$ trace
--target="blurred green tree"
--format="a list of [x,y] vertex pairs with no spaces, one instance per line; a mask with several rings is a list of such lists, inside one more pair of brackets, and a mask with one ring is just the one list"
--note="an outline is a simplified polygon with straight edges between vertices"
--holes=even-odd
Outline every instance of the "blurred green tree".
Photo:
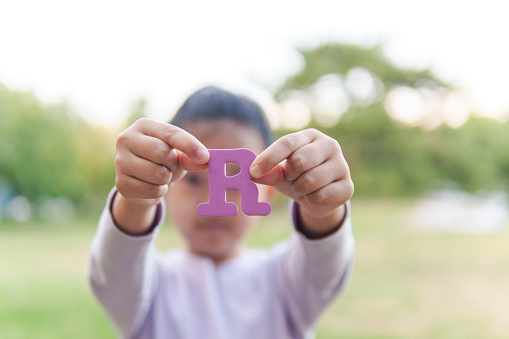
[[99,194],[104,195],[106,188],[110,186],[114,176],[113,163],[114,148],[104,145],[114,145],[109,134],[106,130],[88,125],[83,119],[73,113],[67,104],[48,105],[41,103],[32,93],[10,90],[0,84],[0,178],[11,186],[16,194],[24,195],[33,201],[41,197],[64,197],[80,203],[87,195]]
[[372,47],[365,47],[354,44],[333,43],[323,45],[313,49],[298,49],[304,60],[304,66],[298,73],[287,78],[286,83],[276,92],[279,94],[285,91],[296,89],[307,89],[318,81],[323,76],[329,74],[345,74],[355,67],[362,67],[377,75],[386,85],[395,84],[405,84],[414,86],[423,79],[431,79],[442,85],[446,85],[431,73],[429,69],[420,70],[406,69],[396,66],[387,58],[383,52],[382,45],[376,45]]
[[[307,94],[313,115],[309,126],[320,129],[340,142],[349,163],[355,184],[357,196],[416,196],[443,183],[453,183],[466,190],[499,189],[508,182],[509,161],[501,146],[509,144],[509,125],[486,119],[470,119],[466,124],[454,129],[439,124],[431,128],[414,123],[405,125],[388,115],[384,100],[386,95],[391,89],[401,86],[419,91],[424,90],[438,97],[445,91],[449,91],[452,87],[441,80],[428,69],[416,70],[396,66],[384,55],[382,46],[365,47],[351,44],[331,43],[311,49],[299,51],[304,59],[303,69],[288,77],[284,84],[275,92],[276,100],[282,102],[295,91]],[[313,105],[313,93],[322,80],[332,75],[341,80],[345,93],[347,107],[338,122],[325,127],[320,124]],[[367,101],[359,101],[355,94],[357,78],[351,82],[349,77],[355,69],[360,69],[379,82],[380,92]],[[281,135],[291,131],[283,129]]]

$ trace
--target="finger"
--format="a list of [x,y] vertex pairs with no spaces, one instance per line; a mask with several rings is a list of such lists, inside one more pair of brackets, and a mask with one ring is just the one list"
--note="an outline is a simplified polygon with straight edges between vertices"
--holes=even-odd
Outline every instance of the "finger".
[[140,180],[136,178],[125,175],[117,176],[116,182],[116,186],[119,192],[127,199],[155,199],[163,197],[167,193],[168,185],[156,185]]
[[275,167],[271,169],[268,173],[259,178],[253,178],[252,180],[253,182],[265,185],[276,186],[286,181],[284,169],[284,163],[280,163]]
[[198,164],[193,161],[183,153],[179,151],[174,150],[179,158],[179,165],[176,169],[172,171],[172,177],[170,183],[170,185],[180,180],[187,172],[194,171],[202,171],[208,169],[208,164]]
[[128,153],[125,155],[118,155],[115,160],[117,168],[125,175],[136,178],[142,181],[156,185],[165,185],[170,182],[172,175],[171,171],[167,167],[155,163],[137,156],[132,153]]
[[252,163],[250,169],[250,174],[255,178],[260,178],[282,161],[288,157],[299,148],[313,141],[316,135],[315,130],[305,130],[297,133],[289,134],[279,139],[260,154]]
[[175,151],[165,142],[157,138],[150,136],[143,135],[135,141],[130,141],[127,145],[128,150],[138,157],[145,159],[154,163],[162,165],[171,170],[175,169],[178,165],[178,158]]
[[188,172],[182,169],[178,169],[174,171],[172,171],[172,177],[170,182],[170,186],[171,185],[183,178]]
[[177,170],[192,171],[202,171],[208,169],[208,163],[201,164],[195,162],[184,153],[178,150],[175,150],[176,157],[178,158],[178,165]]
[[204,164],[208,162],[210,156],[206,147],[192,135],[184,130],[178,127],[148,119],[142,119],[139,127],[142,133],[159,138],[168,144],[172,148],[178,149],[189,157],[193,161],[200,164]]
[[193,161],[186,155],[182,152],[172,148],[167,144],[161,140],[153,137],[144,136],[144,140],[132,143],[128,149],[139,157],[146,159],[155,163],[163,165],[172,171],[173,171],[180,167],[187,171],[199,171],[208,169],[208,164],[199,164]]
[[305,145],[297,150],[288,157],[285,167],[285,175],[288,180],[292,181],[298,178],[302,174],[318,166],[327,160],[327,154],[330,154],[330,150],[327,143],[322,143],[316,140],[315,142]]
[[334,182],[316,191],[304,196],[304,199],[311,205],[318,206],[335,205],[339,206],[345,203],[352,197],[354,190],[354,186],[352,180],[349,178],[345,178],[345,179]]
[[332,164],[328,163],[328,165],[324,165],[318,166],[304,173],[291,183],[291,187],[292,191],[298,196],[303,196],[311,193],[320,189],[337,180],[340,175],[338,168]]

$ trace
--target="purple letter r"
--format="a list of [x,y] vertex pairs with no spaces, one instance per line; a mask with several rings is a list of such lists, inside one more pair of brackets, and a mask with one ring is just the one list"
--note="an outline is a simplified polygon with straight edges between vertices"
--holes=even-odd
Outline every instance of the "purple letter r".
[[[256,157],[255,153],[248,149],[209,149],[210,156],[209,165],[209,202],[199,204],[197,208],[197,213],[201,216],[233,216],[237,214],[238,208],[234,203],[226,201],[226,190],[231,189],[238,189],[241,193],[241,207],[243,212],[247,215],[268,215],[271,210],[270,204],[265,202],[258,202],[258,190],[256,184],[250,180],[252,178],[249,173],[250,166]],[[226,162],[234,162],[240,165],[241,169],[239,173],[233,176],[226,176]]]

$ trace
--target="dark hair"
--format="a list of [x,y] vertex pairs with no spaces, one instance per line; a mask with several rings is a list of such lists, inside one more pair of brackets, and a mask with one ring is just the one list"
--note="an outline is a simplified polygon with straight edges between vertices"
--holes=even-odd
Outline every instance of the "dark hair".
[[179,109],[170,123],[176,126],[182,127],[182,124],[190,120],[201,119],[212,119],[227,118],[244,123],[254,127],[261,132],[266,148],[273,142],[273,134],[270,128],[264,113],[260,106],[251,100],[216,87],[208,86],[197,91],[188,98]]

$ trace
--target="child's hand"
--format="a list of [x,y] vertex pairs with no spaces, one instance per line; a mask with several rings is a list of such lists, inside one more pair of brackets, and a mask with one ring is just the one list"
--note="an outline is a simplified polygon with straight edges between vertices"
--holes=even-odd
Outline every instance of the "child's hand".
[[126,232],[132,234],[142,234],[149,230],[153,222],[157,205],[168,190],[169,184],[177,181],[188,171],[204,170],[208,168],[209,152],[194,136],[175,126],[148,119],[140,119],[119,135],[116,145],[115,169],[116,173],[116,187],[119,193],[114,200],[112,210],[114,221]]
[[141,205],[153,205],[158,203],[168,190],[168,185],[178,180],[189,170],[194,171],[206,169],[209,156],[208,150],[194,136],[175,126],[148,119],[140,119],[119,135],[116,144],[116,157],[115,161],[116,179],[116,186],[119,192],[124,198]]
[[337,141],[314,129],[309,129],[284,136],[275,142],[258,156],[251,165],[250,172],[255,182],[273,186],[283,194],[288,196],[299,203],[303,221],[306,228],[315,234],[325,233],[340,223],[344,216],[345,210],[343,204],[350,199],[353,194],[354,188],[347,163],[343,156],[341,149]]

